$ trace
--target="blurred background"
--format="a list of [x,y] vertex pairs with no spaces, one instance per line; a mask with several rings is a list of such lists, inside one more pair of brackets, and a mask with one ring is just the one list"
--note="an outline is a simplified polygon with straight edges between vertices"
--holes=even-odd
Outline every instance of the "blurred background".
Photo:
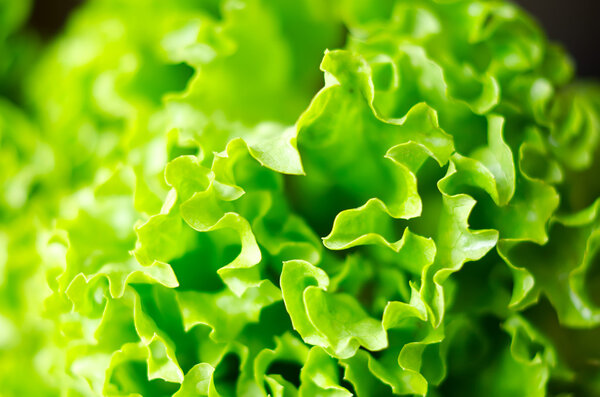
[[598,53],[600,36],[600,1],[596,0],[520,0],[515,1],[533,14],[543,26],[550,39],[563,43],[576,60],[577,66],[577,72],[580,77],[591,77],[600,78],[600,58]]
[[[563,43],[576,60],[578,77],[587,77],[600,78],[600,20],[600,0],[517,0],[516,2],[522,6],[535,16],[542,25],[551,39]],[[81,0],[36,0],[29,25],[47,39],[59,32],[69,13],[84,1]]]

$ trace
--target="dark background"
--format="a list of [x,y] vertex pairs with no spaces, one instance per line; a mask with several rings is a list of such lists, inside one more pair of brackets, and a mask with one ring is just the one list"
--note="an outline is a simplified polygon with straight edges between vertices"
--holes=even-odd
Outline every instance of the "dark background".
[[581,77],[591,77],[600,78],[600,58],[598,53],[600,49],[600,0],[517,0],[516,2],[533,14],[542,25],[550,39],[562,43],[575,59],[577,66],[577,74]]
[[[581,77],[589,77],[600,78],[600,57],[598,53],[600,49],[600,0],[515,0],[536,17],[546,31],[550,39],[563,43],[573,56],[577,64],[577,74]],[[82,0],[36,0],[29,24],[45,38],[50,38],[60,30],[70,11],[83,2]]]

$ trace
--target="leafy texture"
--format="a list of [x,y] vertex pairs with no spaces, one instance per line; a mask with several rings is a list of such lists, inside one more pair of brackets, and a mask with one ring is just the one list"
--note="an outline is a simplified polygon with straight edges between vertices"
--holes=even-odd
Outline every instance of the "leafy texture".
[[215,0],[109,0],[85,2],[71,14],[64,30],[44,45],[22,26],[29,13],[29,1],[0,1],[0,396],[271,396],[278,397],[415,395],[420,396],[594,396],[600,394],[600,294],[600,157],[600,89],[596,83],[573,81],[573,63],[561,47],[548,41],[533,19],[516,6],[504,1],[462,0],[317,1]]

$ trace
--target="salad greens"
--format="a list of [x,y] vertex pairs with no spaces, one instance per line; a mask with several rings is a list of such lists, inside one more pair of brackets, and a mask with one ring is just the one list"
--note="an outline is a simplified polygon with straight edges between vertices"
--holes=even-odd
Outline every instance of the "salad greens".
[[284,0],[95,0],[78,7],[59,36],[44,44],[23,26],[32,7],[29,1],[0,0],[0,389],[0,396],[387,396],[600,396],[600,85],[574,80],[573,62],[560,46],[548,41],[538,24],[520,8],[506,1],[468,0]]

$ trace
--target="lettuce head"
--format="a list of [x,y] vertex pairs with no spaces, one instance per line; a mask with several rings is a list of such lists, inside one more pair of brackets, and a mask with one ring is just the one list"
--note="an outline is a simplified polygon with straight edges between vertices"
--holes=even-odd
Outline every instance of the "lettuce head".
[[89,0],[75,10],[58,36],[43,42],[25,28],[30,2],[0,0],[0,396],[11,396],[210,396],[284,397],[341,396],[600,396],[600,85],[574,79],[574,63],[561,46],[550,41],[533,18],[511,2],[478,0],[171,0]]

